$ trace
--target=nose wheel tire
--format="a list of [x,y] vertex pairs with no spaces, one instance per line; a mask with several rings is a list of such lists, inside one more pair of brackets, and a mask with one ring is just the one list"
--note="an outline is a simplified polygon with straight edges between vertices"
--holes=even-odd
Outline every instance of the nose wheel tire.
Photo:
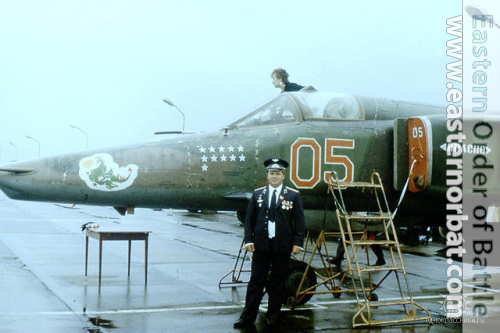
[[[297,305],[301,305],[306,303],[312,298],[313,294],[307,294],[303,297],[299,297],[299,302],[296,297],[297,291],[304,276],[305,271],[308,265],[301,261],[291,259],[289,263],[289,267],[287,275],[285,280],[286,296],[286,304],[293,308]],[[302,288],[302,290],[306,290],[313,286],[317,283],[316,275],[311,267],[310,268],[304,281]]]

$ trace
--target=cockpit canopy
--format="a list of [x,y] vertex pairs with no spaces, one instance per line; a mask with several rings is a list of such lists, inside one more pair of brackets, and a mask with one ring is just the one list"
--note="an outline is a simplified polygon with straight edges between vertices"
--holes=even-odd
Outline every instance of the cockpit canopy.
[[364,114],[361,105],[353,95],[343,93],[321,92],[315,92],[313,93],[308,93],[298,94],[297,98],[305,111],[304,116],[305,119],[311,118],[318,119],[345,120],[364,120]]
[[283,93],[274,99],[233,123],[228,127],[233,128],[243,128],[261,126],[277,125],[295,123],[305,120],[323,119],[334,120],[364,120],[364,114],[362,106],[353,95],[341,93],[323,92],[318,92],[311,87],[307,87],[298,92],[293,92]]

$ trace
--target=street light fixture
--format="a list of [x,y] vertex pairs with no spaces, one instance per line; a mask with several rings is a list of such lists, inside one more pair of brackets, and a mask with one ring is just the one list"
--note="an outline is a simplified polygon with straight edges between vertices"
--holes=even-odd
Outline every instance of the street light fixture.
[[70,127],[78,130],[85,135],[86,139],[86,149],[88,149],[88,137],[87,133],[82,130],[82,129],[78,127],[73,125],[69,125]]
[[493,16],[488,13],[485,9],[479,6],[475,5],[467,5],[465,9],[468,14],[474,19],[474,15],[475,16],[479,19],[484,21],[488,18],[491,19],[491,23],[495,25],[496,27],[500,29],[500,25],[493,21]]
[[184,134],[185,126],[185,116],[183,112],[172,102],[168,99],[163,99],[164,102],[169,105],[176,108],[182,115],[183,117],[183,126],[182,131]]
[[35,139],[34,138],[27,135],[25,135],[25,137],[34,141],[38,144],[39,156],[41,155],[41,147],[39,142]]

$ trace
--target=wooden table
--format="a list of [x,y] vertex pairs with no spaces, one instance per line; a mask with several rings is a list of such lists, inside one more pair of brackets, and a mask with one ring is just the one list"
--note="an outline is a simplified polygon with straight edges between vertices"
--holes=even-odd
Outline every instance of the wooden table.
[[85,276],[87,276],[88,256],[88,249],[89,237],[99,240],[99,287],[101,284],[102,260],[102,251],[103,241],[128,241],[128,276],[130,277],[131,249],[132,240],[144,240],[145,244],[145,284],[147,284],[148,249],[148,240],[150,231],[115,231],[103,230],[88,228],[85,234],[86,238],[85,259]]

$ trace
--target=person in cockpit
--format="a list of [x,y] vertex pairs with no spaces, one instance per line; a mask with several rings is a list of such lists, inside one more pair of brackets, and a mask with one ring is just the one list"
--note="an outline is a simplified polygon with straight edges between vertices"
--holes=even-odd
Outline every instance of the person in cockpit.
[[288,78],[289,74],[287,73],[285,69],[280,68],[276,68],[276,69],[272,71],[271,76],[273,84],[276,88],[280,88],[282,92],[298,91],[305,87],[303,86],[295,83],[289,82]]

